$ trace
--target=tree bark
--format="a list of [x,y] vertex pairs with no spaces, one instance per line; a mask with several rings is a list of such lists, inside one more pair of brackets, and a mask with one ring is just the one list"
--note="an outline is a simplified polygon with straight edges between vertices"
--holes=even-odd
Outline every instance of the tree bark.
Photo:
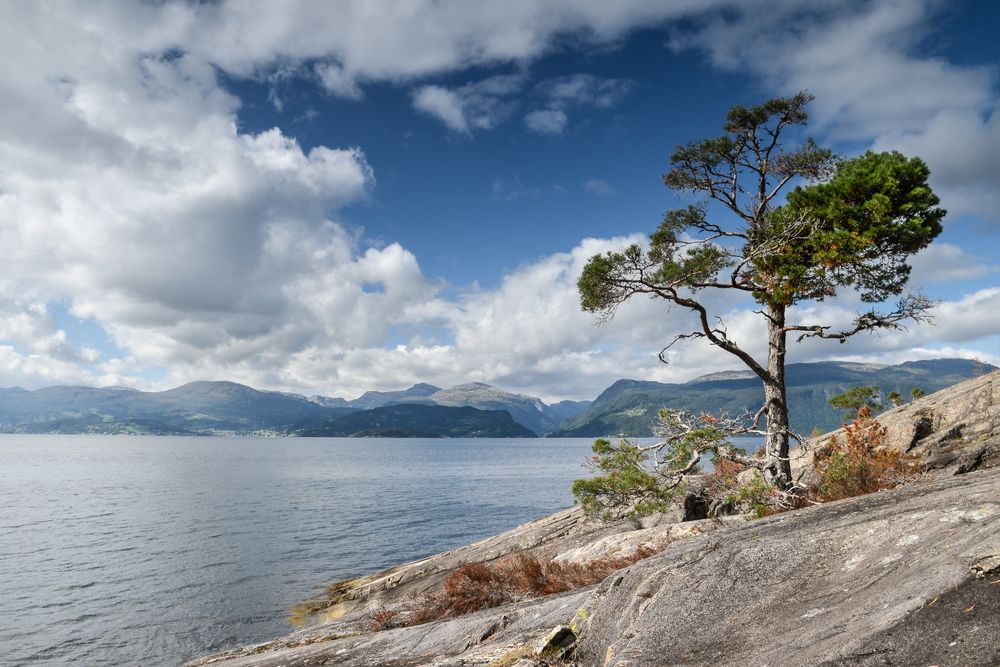
[[791,473],[789,457],[789,428],[787,394],[785,379],[786,332],[785,328],[785,305],[768,305],[768,347],[767,376],[764,380],[764,388],[767,425],[767,434],[765,438],[765,480],[783,490],[787,490],[791,485]]

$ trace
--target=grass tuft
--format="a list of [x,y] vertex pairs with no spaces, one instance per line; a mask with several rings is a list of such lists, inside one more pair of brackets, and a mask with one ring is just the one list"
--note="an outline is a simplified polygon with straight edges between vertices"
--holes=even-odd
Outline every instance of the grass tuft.
[[662,551],[667,545],[663,544],[654,547],[642,546],[627,555],[602,558],[585,563],[566,563],[524,552],[506,556],[495,561],[470,563],[457,568],[443,583],[439,590],[423,594],[415,600],[391,611],[379,606],[372,610],[370,628],[374,631],[407,625],[414,625],[462,615],[519,601],[558,593],[600,582],[612,573]]

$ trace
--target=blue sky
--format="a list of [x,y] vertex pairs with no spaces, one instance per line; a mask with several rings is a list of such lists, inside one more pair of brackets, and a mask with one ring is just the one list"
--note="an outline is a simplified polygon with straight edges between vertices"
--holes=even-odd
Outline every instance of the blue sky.
[[[444,386],[476,380],[550,399],[591,398],[618,377],[679,381],[738,364],[697,341],[672,349],[669,366],[655,359],[660,348],[691,325],[684,315],[650,302],[631,303],[601,327],[577,306],[574,282],[589,255],[643,239],[667,209],[692,200],[667,190],[660,181],[674,145],[717,134],[727,108],[807,89],[816,96],[807,133],[842,154],[894,149],[926,159],[949,216],[940,239],[914,260],[914,285],[940,301],[936,325],[856,340],[844,346],[816,341],[796,347],[791,360],[845,359],[889,363],[912,359],[962,355],[1000,363],[1000,126],[998,80],[1000,9],[995,3],[923,0],[678,2],[316,3],[11,4],[4,7],[0,117],[0,385],[34,387],[56,384],[125,385],[154,390],[196,379],[231,379],[262,388],[353,397],[367,389],[393,389],[424,381]],[[733,335],[757,355],[764,350],[752,306],[720,295],[710,301]],[[809,321],[846,322],[859,306],[851,293],[799,309]]]

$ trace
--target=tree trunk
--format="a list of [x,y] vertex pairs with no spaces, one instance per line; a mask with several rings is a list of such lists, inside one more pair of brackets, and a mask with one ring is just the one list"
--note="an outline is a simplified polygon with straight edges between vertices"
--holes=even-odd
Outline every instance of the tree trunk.
[[764,380],[764,387],[767,427],[767,434],[765,438],[765,480],[786,491],[791,485],[791,474],[789,456],[789,429],[787,395],[785,376],[786,333],[784,329],[785,323],[785,306],[773,306],[768,306],[768,347],[767,376]]

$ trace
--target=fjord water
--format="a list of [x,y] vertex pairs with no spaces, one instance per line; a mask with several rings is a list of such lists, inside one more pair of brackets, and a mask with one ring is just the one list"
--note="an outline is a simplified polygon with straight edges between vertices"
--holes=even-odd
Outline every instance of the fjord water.
[[0,665],[172,665],[207,652],[268,639],[290,630],[288,611],[297,603],[320,592],[327,583],[413,559],[482,538],[571,505],[570,481],[579,476],[592,441],[585,439],[331,439],[0,435]]

